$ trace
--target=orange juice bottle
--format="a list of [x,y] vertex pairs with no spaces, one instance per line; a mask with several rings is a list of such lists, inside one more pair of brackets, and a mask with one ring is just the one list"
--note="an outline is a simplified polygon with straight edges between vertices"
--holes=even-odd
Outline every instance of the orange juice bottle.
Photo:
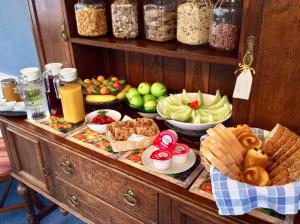
[[78,123],[84,120],[85,116],[84,102],[83,99],[82,89],[81,85],[77,83],[77,70],[74,68],[66,68],[61,70],[60,76],[55,79],[55,86],[57,97],[61,99],[63,113],[65,121],[72,123]]

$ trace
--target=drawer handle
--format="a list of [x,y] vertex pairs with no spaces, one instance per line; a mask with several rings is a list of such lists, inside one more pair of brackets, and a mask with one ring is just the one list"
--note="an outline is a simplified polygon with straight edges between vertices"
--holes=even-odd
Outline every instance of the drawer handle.
[[71,206],[75,208],[79,206],[80,204],[78,198],[76,196],[67,194],[66,198],[68,202]]
[[62,171],[67,174],[70,175],[72,174],[74,170],[73,169],[72,163],[70,161],[66,160],[67,161],[62,162],[60,165]]
[[133,207],[136,206],[137,202],[137,201],[136,197],[135,192],[131,191],[133,190],[128,190],[126,194],[125,192],[123,195],[123,199],[126,204]]

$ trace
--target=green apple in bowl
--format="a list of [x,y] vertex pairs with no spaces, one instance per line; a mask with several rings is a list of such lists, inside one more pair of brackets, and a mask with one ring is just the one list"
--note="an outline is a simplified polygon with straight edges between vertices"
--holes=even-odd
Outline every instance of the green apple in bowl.
[[138,87],[138,91],[141,95],[145,95],[149,94],[151,89],[151,85],[150,84],[146,82],[141,82],[143,83],[140,83]]
[[157,83],[152,84],[151,89],[151,94],[156,97],[159,97],[165,95],[167,93],[167,89],[166,88],[162,83],[156,82]]
[[130,99],[135,95],[139,95],[138,89],[136,88],[130,88],[127,93],[126,96],[127,99],[129,100]]
[[133,95],[130,99],[129,97],[129,104],[133,106],[135,108],[139,108],[143,106],[144,102],[142,97],[140,96],[142,95],[137,94]]
[[143,97],[144,103],[148,102],[149,101],[156,101],[156,97],[150,94],[145,95]]

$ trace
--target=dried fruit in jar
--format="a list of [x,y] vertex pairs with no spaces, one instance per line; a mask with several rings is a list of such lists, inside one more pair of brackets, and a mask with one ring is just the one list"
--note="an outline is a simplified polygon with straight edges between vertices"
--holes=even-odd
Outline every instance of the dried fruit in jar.
[[156,41],[162,42],[174,39],[176,36],[176,27],[177,23],[176,19],[177,19],[175,8],[175,3],[173,8],[172,4],[171,6],[165,6],[153,4],[149,4],[144,6],[144,12],[145,30],[146,38],[151,40]]
[[112,21],[113,33],[115,37],[123,39],[128,39],[137,37],[138,33],[139,33],[138,26],[138,12],[137,5],[134,1],[128,0],[117,0],[111,5]]
[[178,6],[177,11],[177,40],[183,43],[191,45],[197,45],[204,44],[208,42],[209,32],[210,19],[212,8],[210,4],[203,2],[193,0],[195,1],[189,1]]

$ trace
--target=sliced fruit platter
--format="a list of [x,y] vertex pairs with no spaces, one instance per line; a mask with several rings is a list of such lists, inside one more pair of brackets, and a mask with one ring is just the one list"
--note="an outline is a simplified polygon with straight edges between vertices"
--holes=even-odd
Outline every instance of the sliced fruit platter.
[[127,85],[125,80],[119,80],[116,76],[112,76],[106,79],[103,75],[100,75],[95,78],[90,79],[80,80],[80,83],[83,87],[83,91],[86,96],[86,102],[90,104],[102,104],[109,103],[117,101],[121,101],[125,99],[125,96],[130,87],[131,86]]
[[187,93],[184,89],[181,94],[172,95],[160,101],[157,106],[157,111],[161,117],[163,117],[167,122],[173,126],[183,129],[188,130],[205,130],[227,120],[231,117],[232,107],[228,100],[227,96],[222,97],[219,91],[216,92],[216,95],[204,94],[199,91],[198,93]]

